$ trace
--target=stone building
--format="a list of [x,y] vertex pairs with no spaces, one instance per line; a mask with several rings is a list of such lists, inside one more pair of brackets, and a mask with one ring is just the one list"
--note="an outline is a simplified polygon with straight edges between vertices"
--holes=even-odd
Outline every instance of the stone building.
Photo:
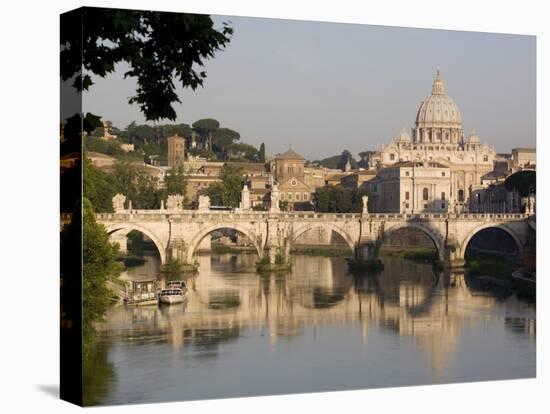
[[167,138],[168,154],[168,167],[183,166],[185,159],[185,138],[181,137],[176,133],[176,134]]
[[270,163],[270,171],[278,185],[278,189],[280,193],[280,200],[284,202],[288,203],[289,209],[293,210],[297,208],[297,204],[303,205],[311,203],[312,193],[316,190],[305,182],[305,158],[298,154],[290,148],[286,152],[276,155]]
[[[444,83],[438,70],[433,82],[431,94],[424,98],[418,107],[414,126],[411,130],[412,138],[404,129],[390,144],[383,146],[381,150],[365,153],[365,161],[369,168],[378,170],[378,177],[371,186],[380,188],[375,197],[392,197],[391,200],[380,199],[376,201],[376,209],[391,205],[391,210],[405,209],[403,195],[399,189],[400,207],[396,207],[397,193],[388,189],[397,184],[390,183],[397,171],[391,168],[387,174],[382,171],[395,165],[403,166],[408,162],[413,163],[416,177],[424,176],[428,177],[434,174],[445,172],[445,176],[437,176],[436,189],[428,188],[428,200],[416,199],[414,205],[411,200],[409,209],[423,209],[425,204],[437,211],[441,211],[443,203],[433,201],[440,199],[441,193],[445,193],[445,204],[462,211],[467,210],[473,186],[479,186],[483,176],[493,171],[496,154],[494,148],[482,143],[473,129],[465,139],[460,111],[455,102],[446,94]],[[408,190],[417,192],[417,188]],[[385,185],[384,180],[390,180]],[[439,167],[432,167],[436,163]],[[448,183],[443,185],[443,180]]]
[[304,182],[311,188],[315,189],[321,187],[325,185],[325,168],[320,166],[314,166],[310,165],[304,167]]
[[297,178],[304,176],[304,170],[305,158],[294,151],[289,147],[288,151],[276,155],[270,163],[270,170],[275,179],[280,183],[281,183],[293,177]]
[[454,205],[449,206],[449,199],[451,190],[450,169],[447,165],[435,162],[404,161],[380,170],[377,179],[368,182],[370,186],[370,192],[374,198],[374,210],[380,212],[409,213],[432,212],[447,212],[449,208],[454,209]]
[[533,148],[512,148],[512,154],[511,159],[512,169],[515,170],[522,168],[536,168],[536,150]]
[[376,179],[377,175],[375,170],[359,170],[351,173],[341,178],[341,184],[347,188],[354,189],[360,189],[367,188],[369,182]]

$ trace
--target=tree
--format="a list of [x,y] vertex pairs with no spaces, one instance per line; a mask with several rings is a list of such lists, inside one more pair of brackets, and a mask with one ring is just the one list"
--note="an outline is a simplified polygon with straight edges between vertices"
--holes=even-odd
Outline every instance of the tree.
[[88,112],[84,117],[81,113],[77,113],[70,117],[67,118],[63,126],[63,138],[60,150],[62,156],[73,152],[81,152],[82,148],[82,132],[86,133],[88,136],[92,134],[94,130],[102,125],[101,118]]
[[240,134],[232,129],[226,128],[219,128],[213,132],[212,136],[213,144],[213,151],[219,154],[219,158],[223,160],[227,160],[228,152],[229,148],[234,144],[234,142],[240,139]]
[[344,150],[340,155],[336,155],[319,160],[314,160],[313,163],[329,168],[334,169],[339,169],[343,170],[345,166],[347,161],[349,160],[352,168],[357,168],[358,164],[354,158],[353,160],[352,154],[348,150]]
[[163,193],[159,190],[158,179],[144,172],[140,171],[136,174],[135,193],[134,199],[132,199],[133,207],[141,209],[159,209]]
[[193,129],[202,137],[203,141],[206,141],[208,150],[212,152],[212,137],[214,132],[218,129],[220,125],[218,121],[210,118],[201,119],[192,124]]
[[113,211],[112,202],[112,197],[116,194],[114,186],[113,177],[107,173],[93,166],[90,160],[84,157],[83,176],[83,194],[90,202],[95,212],[101,213]]
[[536,194],[536,172],[532,170],[523,170],[515,173],[507,177],[504,184],[507,191],[517,191],[521,197],[527,197],[531,194]]
[[344,170],[346,165],[349,160],[350,164],[352,160],[352,155],[350,151],[348,150],[344,150],[341,155],[338,164],[338,169]]
[[162,133],[164,138],[166,138],[175,134],[177,134],[182,137],[186,137],[190,136],[192,132],[192,127],[187,124],[183,123],[179,123],[181,124],[165,125],[161,126]]
[[164,194],[159,187],[157,178],[151,176],[145,171],[139,170],[137,166],[126,160],[118,160],[114,163],[112,174],[113,186],[115,193],[120,193],[126,195],[126,203],[128,208],[130,200],[132,203],[132,207],[139,209],[156,209],[160,208],[160,204]]
[[263,163],[265,163],[266,159],[265,148],[265,144],[262,142],[259,149],[259,161]]
[[167,195],[176,194],[182,194],[185,198],[187,189],[188,179],[188,175],[182,166],[178,166],[176,167],[172,167],[168,172],[165,178],[165,182],[166,192]]
[[231,146],[230,151],[231,155],[231,159],[239,161],[252,162],[259,162],[259,153],[257,149],[253,146],[249,144],[243,143],[236,143]]
[[83,271],[82,282],[83,299],[82,306],[83,330],[84,336],[91,334],[94,330],[93,323],[102,319],[107,311],[113,293],[107,286],[108,279],[117,273],[116,259],[118,252],[118,245],[110,243],[108,234],[103,226],[96,223],[93,207],[89,200],[84,197],[82,205],[82,267]]
[[321,212],[348,213],[358,213],[362,211],[362,196],[368,193],[366,190],[352,189],[339,185],[336,186],[327,186],[318,188],[313,195],[315,210]]
[[84,142],[85,140],[85,148],[89,151],[97,152],[115,157],[124,155],[125,151],[121,147],[119,141],[106,141],[99,137],[95,136],[86,136]]
[[230,207],[238,207],[240,203],[241,193],[243,187],[244,181],[242,174],[242,169],[225,164],[220,172],[220,176],[221,182],[215,183],[204,190],[204,193],[210,197],[210,201],[212,205],[218,205]]
[[214,29],[212,19],[207,15],[131,10],[92,8],[87,7],[73,13],[82,13],[81,19],[72,14],[66,16],[61,27],[61,77],[64,82],[74,78],[73,85],[78,91],[87,90],[93,83],[91,74],[103,77],[113,72],[117,63],[124,61],[130,66],[123,76],[137,78],[137,94],[129,98],[129,104],[137,103],[147,119],[153,121],[165,118],[175,121],[176,113],[172,104],[180,101],[177,95],[174,80],[178,81],[183,88],[189,87],[194,90],[203,84],[206,74],[203,68],[205,60],[214,57],[216,52],[222,50],[230,42],[233,30],[227,22],[222,23],[222,28],[218,30]]
[[131,162],[124,160],[118,160],[114,163],[112,172],[114,188],[115,192],[123,194],[126,196],[126,204],[131,200],[135,200],[137,193],[136,185],[138,173],[137,169]]

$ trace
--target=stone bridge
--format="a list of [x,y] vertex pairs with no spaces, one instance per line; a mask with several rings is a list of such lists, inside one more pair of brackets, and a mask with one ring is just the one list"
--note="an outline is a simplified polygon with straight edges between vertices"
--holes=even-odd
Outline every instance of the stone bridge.
[[464,258],[469,241],[479,232],[488,228],[498,228],[507,233],[516,243],[518,255],[522,254],[528,239],[528,234],[533,217],[528,214],[512,213],[462,213],[390,214],[372,213],[346,214],[302,212],[211,211],[168,209],[154,210],[127,210],[110,213],[95,214],[97,221],[104,225],[112,240],[119,243],[123,252],[126,247],[126,235],[133,230],[141,232],[152,240],[158,249],[162,264],[167,264],[174,258],[191,265],[194,261],[193,257],[202,240],[215,231],[221,229],[232,229],[246,236],[255,247],[259,256],[269,258],[270,263],[274,263],[278,254],[288,261],[292,246],[301,235],[308,231],[320,228],[332,231],[340,235],[354,253],[356,260],[370,260],[376,258],[380,246],[387,235],[404,228],[415,228],[426,234],[432,240],[442,264],[452,267],[464,265]]

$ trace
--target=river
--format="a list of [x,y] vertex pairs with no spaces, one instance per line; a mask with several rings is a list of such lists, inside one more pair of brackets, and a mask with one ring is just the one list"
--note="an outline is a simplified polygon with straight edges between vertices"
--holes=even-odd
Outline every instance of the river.
[[[344,259],[294,255],[292,273],[261,276],[253,271],[257,255],[251,254],[199,255],[200,274],[186,278],[190,291],[185,305],[134,307],[116,306],[110,309],[104,323],[100,324],[92,357],[85,368],[85,402],[89,404],[122,404],[311,392],[535,377],[535,305],[500,292],[475,288],[475,280],[461,273],[436,274],[430,264],[414,262],[399,258],[384,258],[385,268],[379,275],[350,275]],[[159,260],[148,253],[146,264],[128,269],[127,278],[151,277],[158,273]]]

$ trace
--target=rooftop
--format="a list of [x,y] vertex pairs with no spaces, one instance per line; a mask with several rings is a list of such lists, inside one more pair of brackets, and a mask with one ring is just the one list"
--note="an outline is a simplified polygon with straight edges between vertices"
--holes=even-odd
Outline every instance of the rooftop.
[[305,160],[305,158],[297,153],[290,147],[289,148],[286,152],[275,155],[275,159],[281,159],[300,160]]

